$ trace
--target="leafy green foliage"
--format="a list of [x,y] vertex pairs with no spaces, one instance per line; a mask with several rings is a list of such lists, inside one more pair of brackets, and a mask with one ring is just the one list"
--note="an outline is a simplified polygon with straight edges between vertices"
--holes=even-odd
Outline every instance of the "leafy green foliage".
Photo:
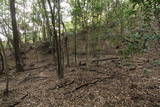
[[152,62],[151,65],[155,65],[154,66],[158,65],[159,67],[160,63],[160,60],[156,60]]
[[144,68],[143,70],[143,74],[148,75],[152,73],[148,70],[148,69]]
[[127,55],[133,54],[139,52],[145,52],[145,48],[144,45],[146,45],[147,41],[160,40],[160,35],[147,35],[136,33],[134,34],[132,34],[127,36],[127,41],[128,39],[126,46],[127,44],[127,48],[121,51],[122,54]]
[[159,14],[160,10],[160,5],[159,7],[160,3],[160,0],[129,0],[134,4],[134,8],[137,4],[139,6],[144,13],[143,16],[144,14],[144,20],[147,21],[151,21],[152,20],[152,16],[155,16]]

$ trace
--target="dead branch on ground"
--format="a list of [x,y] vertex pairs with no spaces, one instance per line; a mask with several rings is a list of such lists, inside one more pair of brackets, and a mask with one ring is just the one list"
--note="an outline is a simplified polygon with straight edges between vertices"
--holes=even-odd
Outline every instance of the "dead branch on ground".
[[65,95],[73,93],[81,89],[82,88],[92,85],[94,85],[98,83],[99,82],[101,82],[107,79],[111,79],[115,77],[114,76],[110,76],[108,77],[107,77],[93,81],[93,82],[86,83],[81,85],[77,87],[72,90],[65,93],[63,94]]

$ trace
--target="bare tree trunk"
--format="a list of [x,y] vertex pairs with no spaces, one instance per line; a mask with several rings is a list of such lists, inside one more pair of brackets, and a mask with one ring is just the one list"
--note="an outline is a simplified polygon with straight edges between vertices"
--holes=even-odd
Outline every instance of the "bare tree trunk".
[[45,19],[47,20],[45,20],[47,31],[47,35],[50,42],[50,44],[51,44],[53,49],[52,50],[53,58],[55,58],[55,52],[54,54],[55,50],[55,41],[53,35],[53,31],[52,33],[51,27],[49,23],[50,22],[49,19],[46,7],[46,3],[45,0],[41,0],[42,6],[44,11]]
[[[52,20],[53,31],[54,30],[55,43],[56,47],[55,45],[56,49],[57,61],[58,67],[57,74],[60,80],[61,79],[64,77],[64,74],[62,66],[61,55],[60,51],[61,53],[60,48],[60,43],[58,39],[59,38],[57,37],[61,35],[59,34],[58,36],[58,33],[60,32],[60,28],[59,28],[59,32],[58,32],[57,32],[56,28],[55,19],[55,4],[56,6],[55,2],[56,3],[54,0],[54,8],[53,10],[51,4],[50,0],[46,0],[48,1],[48,3],[52,17],[51,21]],[[58,11],[59,14],[57,15],[60,15],[60,11],[58,8],[59,13]],[[58,1],[59,6],[58,7],[60,6],[60,3],[59,5],[60,1]],[[59,20],[58,22],[60,22]]]
[[4,48],[2,42],[1,38],[0,41],[0,45],[1,51],[3,58],[2,56],[3,60],[4,66],[3,64],[4,68],[4,69],[6,77],[6,88],[4,94],[8,96],[9,90],[9,82],[8,69],[8,65],[6,56]]
[[17,27],[16,15],[15,6],[15,0],[10,0],[10,10],[12,22],[13,36],[14,48],[15,54],[14,52],[16,63],[16,71],[19,72],[24,71],[22,64],[22,60],[20,50],[20,44],[19,46],[20,42],[20,37]]
[[62,72],[64,67],[63,62],[62,56],[63,57],[62,49],[63,51],[62,46],[62,42],[64,42],[60,39],[62,38],[61,31],[61,10],[60,1],[62,0],[58,0],[58,7],[57,8],[58,12],[57,10],[58,20],[58,29],[59,43],[59,48],[60,58],[61,62],[60,60],[61,64],[61,65]]
[[1,65],[0,74],[3,73],[4,69],[4,59],[0,48],[0,53]]
[[[27,41],[27,31],[28,30],[24,29],[24,34],[23,32],[24,39],[24,43],[28,42]],[[25,1],[23,1],[23,13],[26,14],[25,8],[26,9]],[[25,23],[25,17],[23,17],[22,22]]]
[[74,42],[75,47],[74,45],[75,58],[75,62],[77,65],[77,19],[75,15],[75,20],[74,27],[75,25],[74,30],[75,36],[74,40],[75,44]]
[[89,61],[89,31],[87,31],[86,38],[86,63],[88,69]]
[[[75,37],[74,40],[75,44],[74,42],[75,47],[74,45],[75,58],[75,62],[77,65],[77,16],[75,15],[74,28],[74,33]],[[76,0],[75,3],[75,9],[77,5],[77,4]]]
[[46,41],[47,40],[46,35],[46,31],[44,23],[43,22],[42,29],[43,41]]
[[58,32],[59,40],[59,44],[58,42],[59,48],[58,47],[59,51],[59,61],[60,59],[59,64],[59,68],[60,66],[59,70],[60,69],[58,73],[59,77],[59,78],[63,78],[64,76],[64,72],[63,74],[64,69],[64,65],[62,63],[62,48],[61,35],[62,37],[61,32],[61,12],[60,14],[61,11],[60,0],[58,0],[58,8],[57,6],[58,12],[57,10],[58,18]]
[[67,62],[67,66],[70,66],[70,62],[69,53],[68,40],[68,38],[66,34],[64,37],[64,40],[65,38],[64,43],[66,52]]
[[[65,58],[64,58],[66,54],[66,57],[67,62],[66,66],[70,66],[70,62],[69,53],[69,48],[68,35],[66,34],[67,32],[67,30],[64,23],[62,19],[61,18],[61,22],[63,27],[63,34],[62,32],[63,36],[62,34],[63,39],[63,43],[62,43],[64,48],[63,51],[63,62],[64,63],[64,60]],[[65,65],[63,64],[63,67]]]

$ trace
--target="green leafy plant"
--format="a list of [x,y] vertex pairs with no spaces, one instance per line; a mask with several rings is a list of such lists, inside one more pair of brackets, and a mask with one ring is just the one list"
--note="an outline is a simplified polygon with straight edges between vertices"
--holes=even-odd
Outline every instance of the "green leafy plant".
[[153,65],[160,65],[160,60],[156,60],[151,63]]
[[122,54],[125,55],[131,55],[137,53],[142,53],[147,51],[148,47],[146,45],[148,41],[159,40],[160,40],[160,35],[148,35],[136,33],[134,34],[128,35],[126,38],[126,48],[122,50],[121,51]]
[[145,68],[144,67],[143,72],[145,75],[148,75],[152,72],[149,72],[149,70]]

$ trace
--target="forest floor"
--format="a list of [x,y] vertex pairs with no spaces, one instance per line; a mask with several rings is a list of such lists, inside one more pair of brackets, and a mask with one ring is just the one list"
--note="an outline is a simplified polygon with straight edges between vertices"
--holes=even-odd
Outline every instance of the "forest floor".
[[[38,57],[32,50],[27,56],[25,70],[25,72],[14,73],[14,69],[10,71],[10,87],[9,97],[4,96],[3,92],[5,88],[5,76],[0,74],[0,107],[63,107],[160,107],[160,51],[152,50],[146,53],[142,54],[135,55],[131,58],[127,59],[121,59],[121,56],[117,55],[102,55],[97,59],[103,59],[109,58],[109,60],[101,61],[98,63],[93,61],[88,67],[81,65],[66,67],[65,70],[65,78],[62,80],[58,80],[56,73],[56,67],[53,63],[52,55],[42,55],[38,54]],[[83,61],[83,55],[82,58]]]

